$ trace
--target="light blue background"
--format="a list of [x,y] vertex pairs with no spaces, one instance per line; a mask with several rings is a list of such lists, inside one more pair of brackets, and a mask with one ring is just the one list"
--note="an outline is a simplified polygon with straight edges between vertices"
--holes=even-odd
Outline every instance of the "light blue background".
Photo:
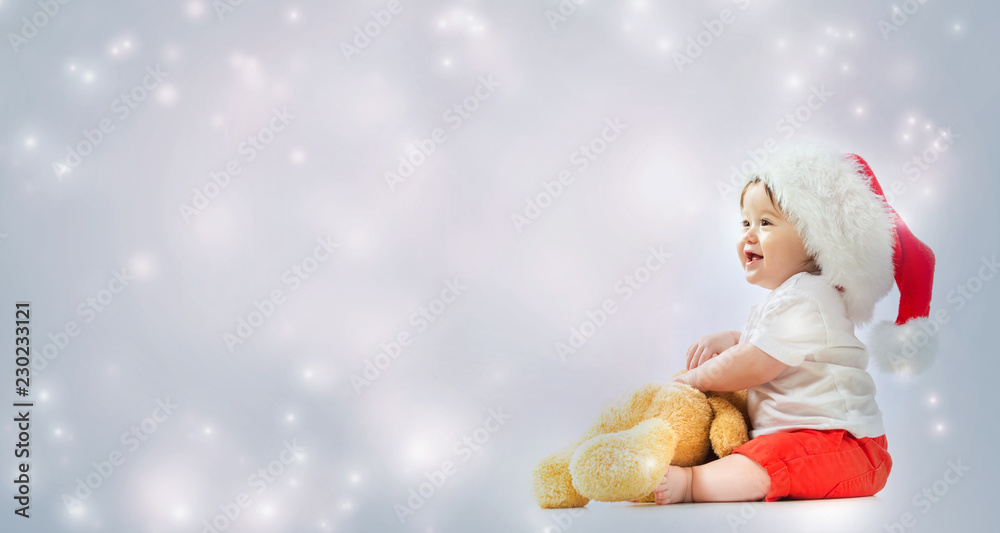
[[[244,2],[220,18],[207,0],[113,2],[77,0],[66,5],[28,42],[0,49],[0,305],[8,306],[3,345],[13,347],[13,303],[30,300],[35,357],[72,320],[80,329],[31,380],[32,519],[15,518],[9,497],[0,509],[4,531],[196,532],[243,492],[252,502],[226,531],[603,531],[608,530],[877,531],[913,512],[917,531],[996,529],[989,497],[997,474],[995,416],[997,281],[984,281],[971,300],[948,295],[977,275],[982,259],[1000,254],[997,165],[997,8],[987,2],[926,2],[884,39],[878,21],[892,21],[888,2],[727,2],[587,1],[552,27],[545,13],[558,2],[405,1],[383,30],[348,61],[340,48],[388,2]],[[735,252],[738,226],[736,193],[722,190],[735,167],[770,140],[823,140],[866,157],[884,187],[899,179],[906,187],[892,205],[938,257],[932,310],[947,310],[938,362],[923,376],[899,380],[873,370],[895,468],[876,499],[659,508],[593,503],[577,516],[538,509],[529,495],[530,470],[538,460],[581,434],[604,402],[646,381],[663,381],[682,367],[685,349],[703,333],[742,328],[750,307],[767,293],[745,282]],[[1,371],[3,494],[14,491],[13,348]],[[619,309],[577,352],[560,361],[555,346],[609,297]],[[383,175],[437,127],[448,137],[393,193]],[[243,170],[189,223],[178,209],[233,159]],[[399,333],[410,334],[411,344],[359,395],[350,381]],[[448,459],[456,470],[403,525],[393,509]],[[566,169],[574,181],[519,234],[511,218]],[[249,339],[229,352],[224,340],[275,289],[284,299]],[[114,127],[77,168],[57,176],[52,167],[106,117]],[[628,128],[583,172],[572,155],[617,116]],[[117,450],[125,459],[80,506],[69,510],[62,499]],[[158,64],[168,75],[125,119],[111,105]],[[672,255],[627,302],[615,284],[644,264],[651,245]],[[251,162],[239,145],[267,124],[275,107],[295,116]],[[284,271],[306,260],[324,235],[340,245],[294,292]],[[168,399],[179,406],[133,452],[120,437]],[[453,278],[468,287],[421,333],[411,314],[434,301]],[[77,307],[102,293],[121,268],[136,278],[88,323]],[[35,2],[1,2],[0,27],[7,38],[42,8]],[[913,499],[943,477],[952,460],[971,468],[929,509]],[[952,143],[915,179],[903,165],[932,146],[944,127],[953,131]],[[491,408],[511,415],[474,453],[461,441],[484,425]],[[681,72],[673,59],[701,32],[708,46]],[[477,108],[455,129],[444,113],[464,100]],[[736,18],[710,39],[703,24],[729,8]],[[250,476],[270,464],[281,473],[258,494]],[[501,85],[484,100],[466,100],[489,75]],[[283,445],[294,441],[304,450],[294,464],[279,464]],[[896,290],[876,308],[876,319],[895,318]],[[813,88],[833,93],[816,109],[803,108]],[[804,119],[796,129],[783,117],[798,110]],[[729,525],[741,511],[750,515],[745,524]]]

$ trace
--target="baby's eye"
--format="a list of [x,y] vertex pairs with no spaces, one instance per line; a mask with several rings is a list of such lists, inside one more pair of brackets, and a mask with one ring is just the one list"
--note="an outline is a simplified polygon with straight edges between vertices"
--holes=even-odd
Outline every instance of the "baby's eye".
[[749,223],[747,220],[743,220],[742,223],[742,224],[744,227],[748,227]]
[[771,223],[766,219],[762,219],[762,225],[770,225]]

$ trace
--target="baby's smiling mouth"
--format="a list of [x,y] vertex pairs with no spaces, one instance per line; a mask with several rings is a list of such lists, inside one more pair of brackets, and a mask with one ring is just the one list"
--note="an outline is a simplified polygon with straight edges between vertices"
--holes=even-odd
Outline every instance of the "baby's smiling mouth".
[[756,254],[752,252],[746,252],[747,261],[747,265],[754,264],[763,258],[763,256]]

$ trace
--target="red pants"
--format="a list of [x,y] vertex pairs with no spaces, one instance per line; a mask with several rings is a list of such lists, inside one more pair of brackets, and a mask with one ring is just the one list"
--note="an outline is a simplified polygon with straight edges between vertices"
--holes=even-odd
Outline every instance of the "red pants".
[[892,464],[884,435],[873,438],[857,438],[845,430],[798,430],[759,436],[732,451],[748,457],[766,469],[771,481],[770,489],[764,501],[774,501],[782,499],[817,499],[868,496],[876,494],[885,486]]

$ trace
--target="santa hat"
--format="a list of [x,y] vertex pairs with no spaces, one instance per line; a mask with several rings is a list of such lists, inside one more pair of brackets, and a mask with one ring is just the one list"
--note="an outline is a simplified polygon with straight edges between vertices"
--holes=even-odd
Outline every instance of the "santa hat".
[[796,227],[806,250],[821,269],[821,276],[840,292],[849,318],[857,325],[871,321],[875,304],[890,291],[894,280],[900,292],[899,308],[896,322],[884,321],[875,325],[868,346],[869,352],[881,370],[898,374],[917,374],[930,365],[937,350],[936,328],[930,322],[929,315],[935,257],[929,247],[915,237],[887,201],[880,186],[867,162],[855,154],[844,154],[828,146],[815,143],[803,143],[783,147],[771,155],[756,171],[747,176],[743,185],[758,177],[771,189],[776,204]]

